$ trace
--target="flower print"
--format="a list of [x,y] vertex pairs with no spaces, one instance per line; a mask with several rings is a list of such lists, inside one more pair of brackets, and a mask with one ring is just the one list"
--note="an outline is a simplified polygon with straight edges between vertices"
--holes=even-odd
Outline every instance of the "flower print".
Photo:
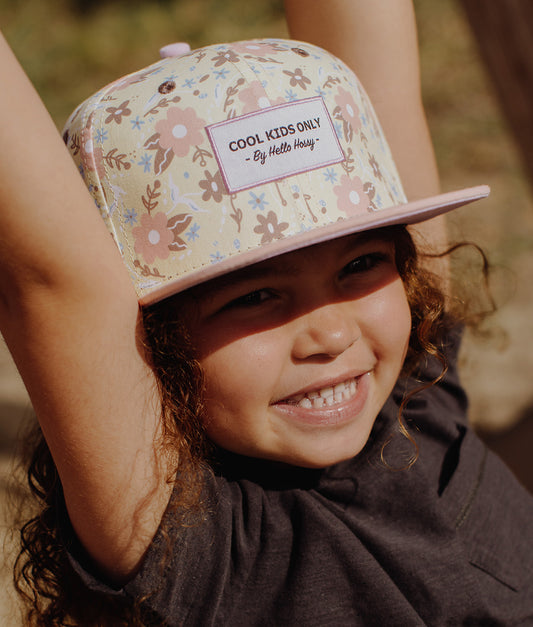
[[136,118],[132,120],[130,120],[130,122],[132,125],[132,130],[136,130],[134,129],[140,130],[142,125],[146,122],[138,117],[140,116],[136,116]]
[[199,234],[198,231],[200,230],[200,226],[195,222],[185,234],[187,238],[188,241],[195,241],[199,238]]
[[108,139],[108,133],[107,129],[97,128],[95,134],[97,143],[101,144]]
[[222,80],[226,79],[227,75],[229,74],[229,70],[228,69],[223,67],[223,68],[214,71],[214,74],[217,79],[222,79]]
[[190,107],[183,109],[178,107],[174,107],[169,109],[166,119],[158,121],[154,128],[159,134],[159,146],[164,150],[171,149],[176,156],[181,157],[187,155],[191,146],[198,144],[203,142],[204,136],[202,132],[206,124],[204,120],[197,117],[195,110]]
[[221,202],[226,192],[222,177],[218,169],[215,175],[211,175],[209,171],[205,170],[204,173],[206,179],[199,181],[199,186],[205,190],[202,196],[202,200],[208,201],[212,198],[217,203]]
[[137,222],[137,213],[134,208],[132,208],[125,211],[124,216],[125,222],[131,226]]
[[378,211],[382,204],[382,202],[379,194],[376,195],[376,189],[372,182],[365,182],[364,187],[364,193],[368,196],[369,200],[369,204],[368,208],[372,211]]
[[274,43],[270,43],[257,41],[249,41],[247,42],[240,42],[232,45],[232,49],[242,54],[249,54],[258,57],[262,57],[266,55],[274,55],[285,49]]
[[358,131],[361,127],[361,121],[359,115],[359,109],[352,95],[347,91],[341,87],[339,87],[335,101],[338,105],[333,112],[334,117],[337,119],[341,119],[343,123],[343,129],[346,141],[351,141],[354,132]]
[[254,227],[254,232],[262,235],[261,244],[269,243],[275,239],[279,239],[283,237],[283,231],[288,228],[289,224],[285,222],[278,223],[277,215],[273,211],[269,211],[266,217],[259,214],[257,215],[258,225]]
[[379,165],[374,155],[369,155],[369,164],[372,168],[373,172],[374,175],[377,179],[382,180],[382,173],[381,173]]
[[85,170],[95,171],[99,177],[104,177],[105,173],[103,149],[99,146],[95,147],[91,132],[89,128],[82,129],[80,147],[82,163]]
[[145,208],[150,214],[157,207],[160,201],[158,200],[161,195],[161,190],[160,192],[161,184],[159,180],[155,180],[152,187],[150,184],[147,184],[146,189],[146,195],[142,194],[142,201]]
[[364,190],[363,183],[360,178],[356,176],[352,179],[345,175],[343,175],[339,186],[334,187],[334,191],[338,198],[338,206],[341,211],[345,212],[348,216],[363,212],[369,207],[369,199]]
[[307,88],[307,84],[311,84],[311,80],[305,76],[300,68],[296,68],[294,72],[291,72],[287,70],[284,70],[283,73],[291,77],[290,84],[293,88],[297,86],[304,90],[308,89]]
[[332,167],[328,167],[323,173],[326,181],[328,182],[335,183],[337,182],[337,178],[338,174],[337,173]]
[[302,48],[297,47],[293,47],[292,49],[291,47],[292,52],[293,52],[304,58],[309,56],[310,53]]
[[296,93],[291,89],[292,90],[286,90],[285,93],[285,97],[287,101],[292,102],[296,100],[297,100],[298,97]]
[[275,100],[269,99],[261,82],[257,80],[253,82],[239,93],[239,99],[244,103],[243,114],[263,109],[279,104],[283,104],[285,101],[283,97],[279,97]]
[[141,158],[137,165],[142,166],[143,168],[143,172],[145,173],[150,173],[152,155],[148,155],[146,152]]
[[211,262],[213,263],[217,263],[223,260],[224,258],[224,256],[219,252],[221,251],[215,251],[217,252],[213,254],[210,254]]
[[131,85],[137,83],[141,82],[145,80],[151,75],[157,72],[157,70],[147,70],[147,71],[126,76],[126,77],[118,79],[109,87],[108,94],[110,94],[122,90]]
[[105,123],[108,124],[112,122],[116,122],[117,124],[121,124],[122,118],[131,115],[132,111],[128,108],[129,100],[126,100],[117,107],[109,107],[105,110],[110,115],[106,118]]
[[375,186],[370,182],[365,182],[363,189],[371,202],[374,198],[376,191]]
[[155,126],[156,132],[146,140],[144,147],[148,150],[155,150],[156,154],[154,162],[154,172],[158,176],[168,168],[175,156],[183,157],[187,155],[191,146],[201,144],[204,140],[203,129],[205,125],[205,121],[197,117],[193,108],[182,109],[177,107],[169,108],[166,119],[159,120]]
[[248,204],[254,209],[259,208],[262,212],[265,208],[265,206],[269,204],[265,199],[265,193],[263,193],[259,196],[253,192],[249,192],[250,200],[248,200]]
[[180,214],[170,218],[167,223],[167,227],[173,234],[173,241],[168,246],[169,249],[173,251],[180,251],[187,248],[187,244],[180,236],[188,227],[192,220],[192,216],[188,214]]
[[134,251],[142,255],[147,263],[153,263],[156,258],[162,259],[166,259],[170,253],[169,246],[172,242],[174,238],[173,232],[168,228],[166,215],[161,211],[153,215],[146,213],[141,216],[140,221],[141,225],[133,228],[132,233],[135,239]]
[[227,49],[221,51],[214,57],[210,60],[215,61],[215,67],[219,67],[227,62],[231,62],[234,63],[239,61],[238,55],[234,53],[232,49]]

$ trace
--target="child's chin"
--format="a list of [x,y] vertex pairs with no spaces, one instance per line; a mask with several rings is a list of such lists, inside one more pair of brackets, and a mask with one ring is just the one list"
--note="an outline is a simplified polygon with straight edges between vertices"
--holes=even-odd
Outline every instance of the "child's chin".
[[364,443],[362,446],[336,451],[321,451],[314,453],[301,453],[297,455],[287,455],[282,459],[277,460],[291,465],[311,469],[323,469],[341,462],[351,459],[359,454],[364,446]]

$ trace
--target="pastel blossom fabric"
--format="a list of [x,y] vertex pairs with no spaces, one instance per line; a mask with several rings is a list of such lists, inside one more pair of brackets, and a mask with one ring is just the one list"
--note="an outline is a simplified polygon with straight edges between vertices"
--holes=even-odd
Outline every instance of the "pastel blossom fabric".
[[[359,216],[366,225],[369,215],[406,202],[395,165],[367,95],[354,74],[338,59],[315,46],[287,40],[260,40],[204,47],[176,58],[168,58],[109,85],[83,103],[71,116],[64,131],[66,142],[107,225],[121,251],[142,304],[152,302],[211,276],[206,269],[219,263],[224,271],[226,261],[258,249],[282,252],[284,240],[305,241],[301,234]],[[232,193],[227,190],[206,126],[311,97],[322,97],[344,157],[341,161]]]

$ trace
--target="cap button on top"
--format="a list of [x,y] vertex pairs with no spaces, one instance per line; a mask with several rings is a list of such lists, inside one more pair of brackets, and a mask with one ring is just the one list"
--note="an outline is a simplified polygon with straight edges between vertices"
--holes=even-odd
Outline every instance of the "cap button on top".
[[177,42],[165,46],[161,48],[159,52],[162,59],[170,57],[178,57],[188,53],[191,49],[189,44],[182,42]]

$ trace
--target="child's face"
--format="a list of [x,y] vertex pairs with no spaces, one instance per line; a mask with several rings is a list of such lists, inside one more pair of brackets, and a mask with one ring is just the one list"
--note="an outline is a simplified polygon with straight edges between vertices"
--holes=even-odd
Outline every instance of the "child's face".
[[376,232],[346,237],[283,255],[211,281],[193,291],[198,313],[192,324],[192,335],[199,349],[199,359],[205,374],[207,393],[208,435],[218,445],[233,452],[308,467],[323,467],[356,455],[365,445],[376,417],[396,382],[407,350],[411,323],[409,305],[394,261],[394,244]]

